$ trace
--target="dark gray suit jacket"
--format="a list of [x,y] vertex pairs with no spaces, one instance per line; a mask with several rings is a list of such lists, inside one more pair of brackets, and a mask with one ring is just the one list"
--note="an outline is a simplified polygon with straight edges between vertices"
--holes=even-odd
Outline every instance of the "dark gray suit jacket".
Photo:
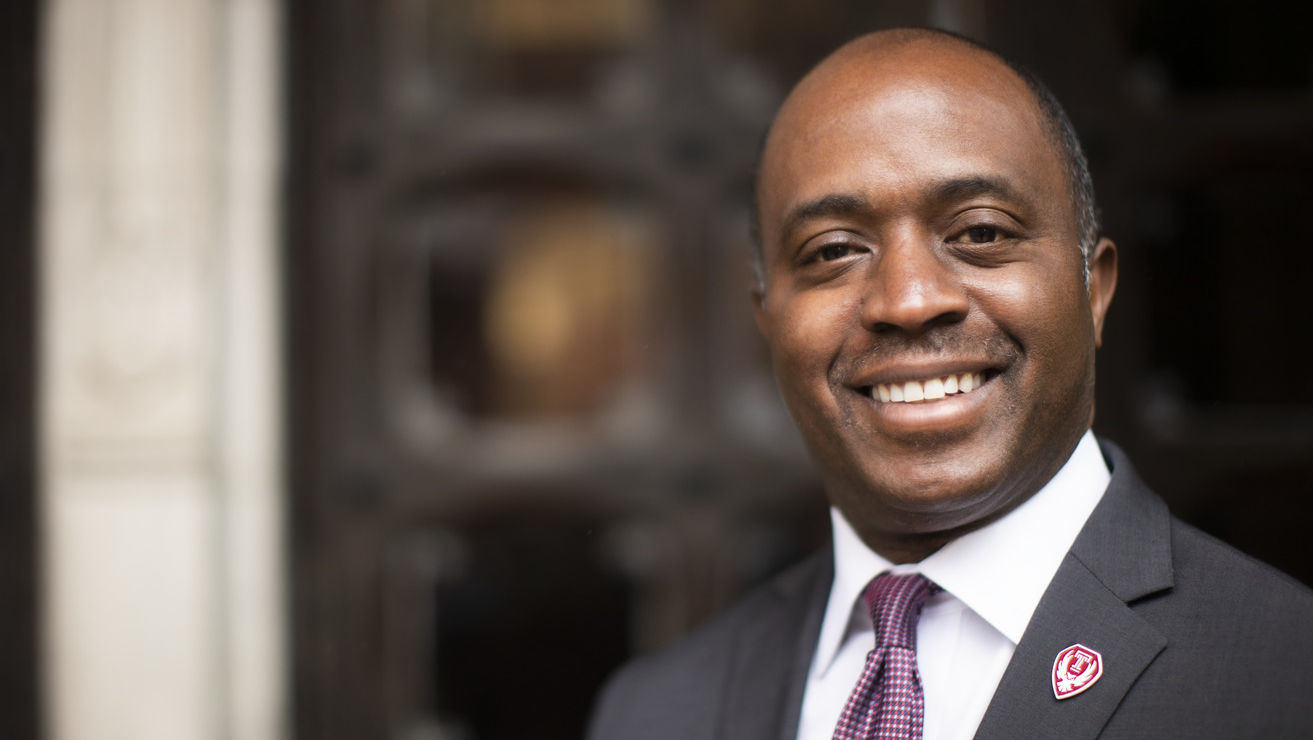
[[[1114,476],[1107,492],[1081,531],[1042,598],[1002,678],[975,737],[979,738],[1313,738],[1313,593],[1298,582],[1172,518],[1163,502],[1144,485],[1119,449],[1103,445]],[[796,734],[803,690],[832,576],[832,559],[828,550],[795,567],[668,650],[630,663],[609,680],[594,710],[589,740],[792,740]],[[1083,694],[1057,701],[1050,680],[1056,654],[1076,642],[1102,652],[1103,677]]]

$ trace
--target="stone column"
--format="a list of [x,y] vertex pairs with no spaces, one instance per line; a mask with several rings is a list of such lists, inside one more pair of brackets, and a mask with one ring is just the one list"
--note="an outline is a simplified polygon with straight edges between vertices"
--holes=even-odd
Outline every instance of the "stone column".
[[273,738],[285,734],[281,499],[275,182],[277,174],[277,17],[275,0],[50,0],[43,7],[40,229],[41,446],[46,724],[55,739]]

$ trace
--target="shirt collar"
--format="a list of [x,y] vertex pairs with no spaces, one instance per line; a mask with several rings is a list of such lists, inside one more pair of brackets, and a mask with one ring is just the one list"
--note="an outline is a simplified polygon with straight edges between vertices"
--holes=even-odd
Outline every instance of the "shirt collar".
[[1105,491],[1111,476],[1092,433],[1087,431],[1066,463],[1034,496],[1000,519],[951,541],[919,563],[895,566],[865,545],[838,509],[831,508],[835,569],[835,576],[820,633],[814,667],[822,674],[828,669],[851,628],[872,629],[864,609],[855,609],[861,594],[871,579],[883,572],[920,572],[974,611],[1014,644],[1018,643],[1043,594],[1081,528]]

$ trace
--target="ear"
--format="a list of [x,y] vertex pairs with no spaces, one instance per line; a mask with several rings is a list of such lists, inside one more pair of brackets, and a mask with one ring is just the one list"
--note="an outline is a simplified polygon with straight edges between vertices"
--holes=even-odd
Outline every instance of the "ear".
[[1104,238],[1098,242],[1091,257],[1090,268],[1089,301],[1094,326],[1095,346],[1101,347],[1104,321],[1115,291],[1118,271],[1116,246],[1111,240]]

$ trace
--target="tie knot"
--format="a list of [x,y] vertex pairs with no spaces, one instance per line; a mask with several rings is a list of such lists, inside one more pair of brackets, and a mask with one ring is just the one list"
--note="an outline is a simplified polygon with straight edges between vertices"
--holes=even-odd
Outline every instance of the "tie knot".
[[916,626],[922,607],[931,596],[941,590],[938,586],[920,574],[895,575],[890,573],[884,573],[874,578],[863,593],[876,633],[876,648],[899,647],[915,650]]

